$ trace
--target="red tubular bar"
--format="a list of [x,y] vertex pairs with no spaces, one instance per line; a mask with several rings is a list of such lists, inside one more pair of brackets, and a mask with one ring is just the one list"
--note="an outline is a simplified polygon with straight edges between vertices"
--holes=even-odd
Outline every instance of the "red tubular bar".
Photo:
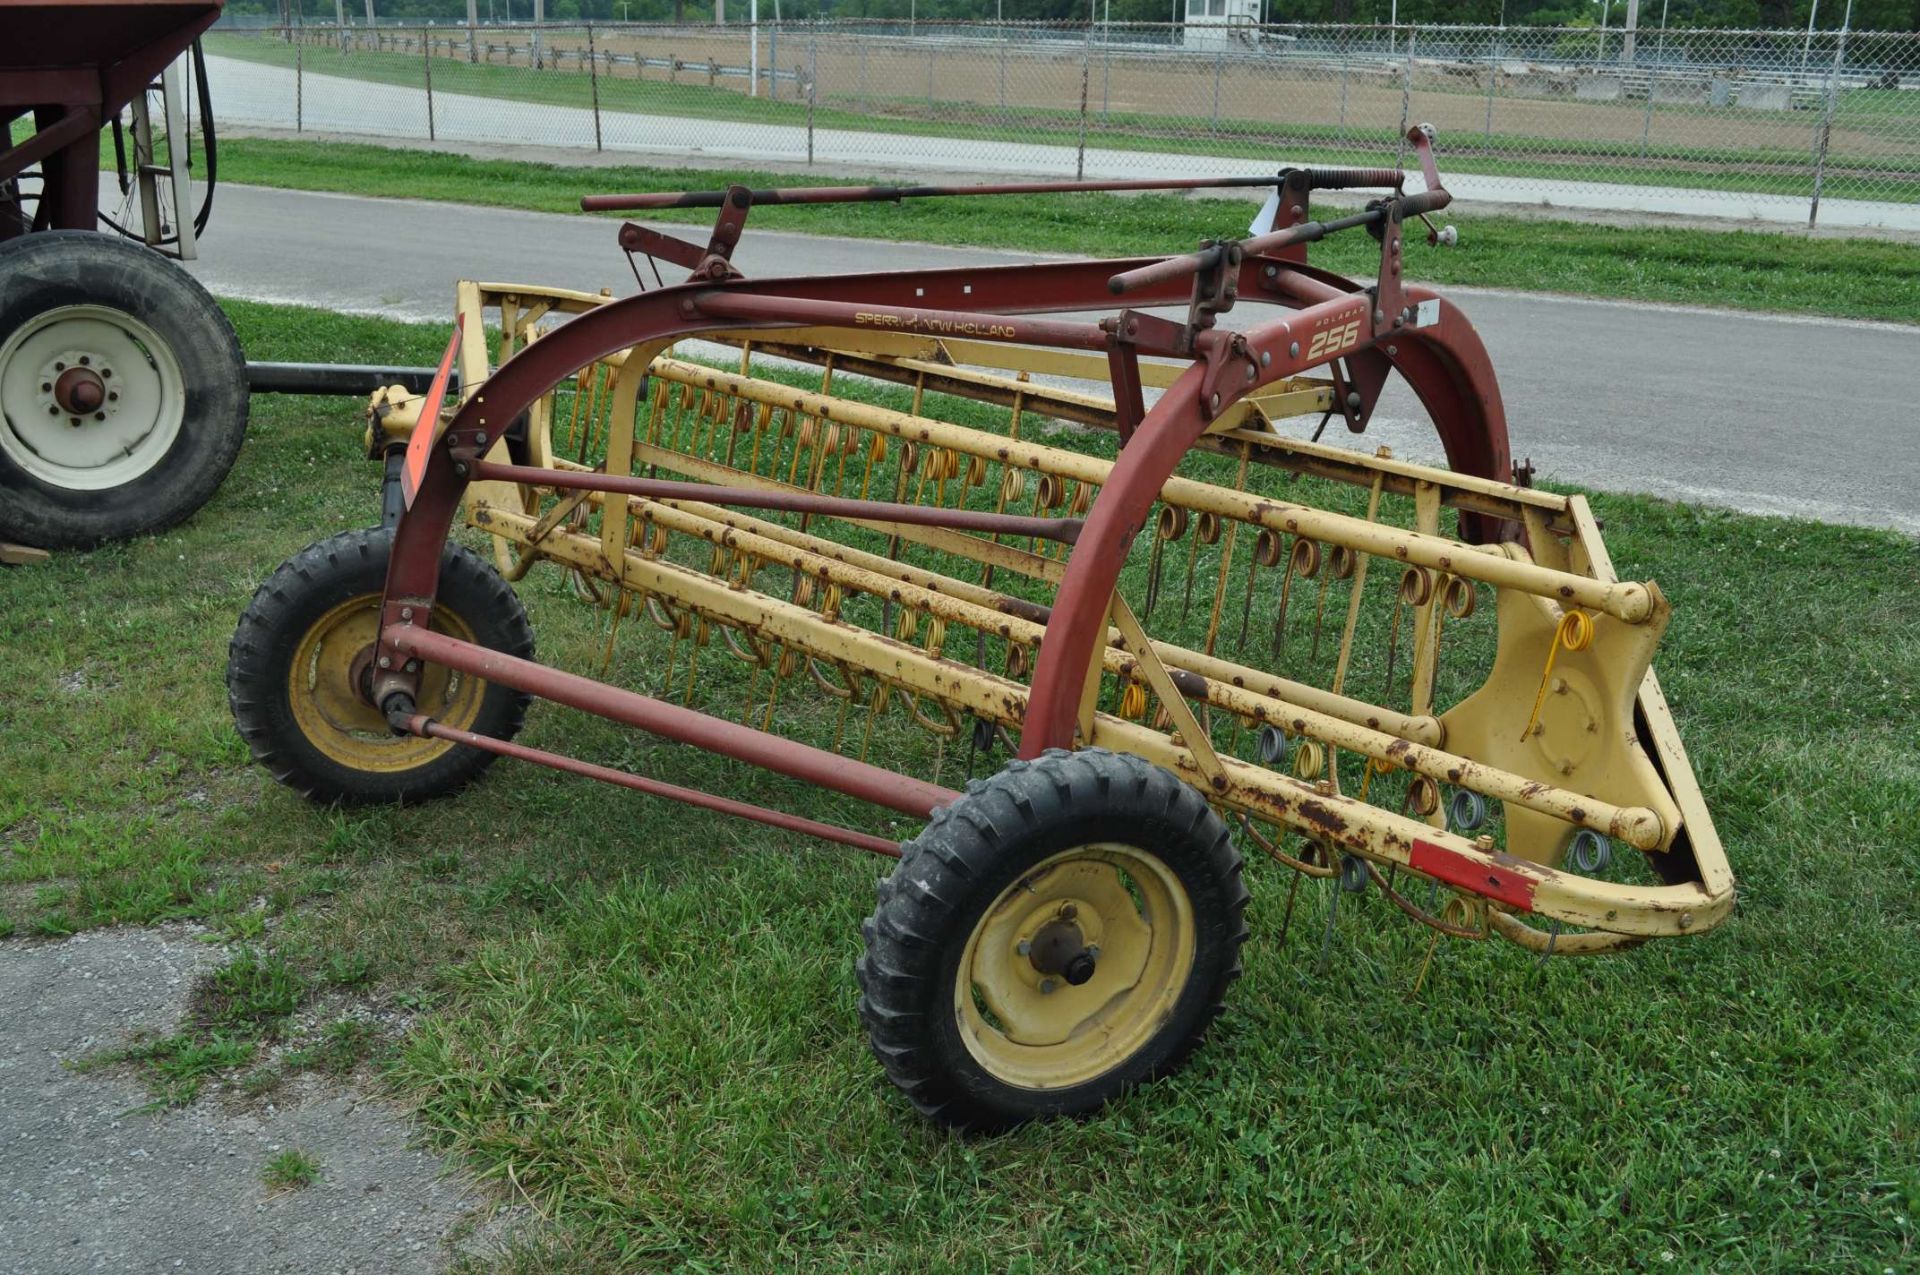
[[507,757],[530,762],[659,797],[866,850],[885,857],[898,858],[902,854],[899,843],[860,832],[622,771],[539,749],[443,725],[420,713],[407,718],[404,726],[414,734],[446,740]]
[[433,632],[408,622],[386,626],[381,640],[399,652],[709,751],[921,818],[959,798],[957,792],[820,749]]
[[992,313],[781,297],[758,296],[742,292],[714,290],[700,293],[687,304],[708,317],[756,322],[831,326],[872,329],[1074,349],[1105,351],[1112,343],[1112,336],[1097,325],[1053,320],[1018,318]]
[[471,467],[474,479],[604,492],[668,500],[688,500],[720,505],[796,512],[836,518],[876,520],[994,534],[1035,537],[1075,544],[1084,524],[1082,519],[1056,519],[831,497],[808,493],[714,486],[702,483],[629,477],[476,461]]

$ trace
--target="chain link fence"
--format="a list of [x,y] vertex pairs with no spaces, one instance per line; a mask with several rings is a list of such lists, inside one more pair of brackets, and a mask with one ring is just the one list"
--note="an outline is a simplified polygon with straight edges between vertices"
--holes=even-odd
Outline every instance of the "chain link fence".
[[217,111],[231,122],[327,133],[703,155],[748,162],[816,163],[851,172],[931,170],[1101,177],[1190,175],[1195,156],[1277,163],[1369,163],[1398,156],[1408,123],[1434,123],[1450,187],[1463,198],[1816,221],[1823,201],[1884,207],[1891,224],[1920,224],[1920,34],[1640,29],[1236,25],[1198,13],[1183,25],[856,22],[677,26],[300,27],[218,31],[207,38]]

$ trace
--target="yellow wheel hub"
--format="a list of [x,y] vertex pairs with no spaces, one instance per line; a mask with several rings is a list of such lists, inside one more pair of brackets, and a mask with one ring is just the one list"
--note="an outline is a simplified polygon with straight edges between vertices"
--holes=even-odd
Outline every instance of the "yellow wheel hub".
[[[954,1003],[963,1040],[976,1061],[1002,1083],[1030,1089],[1065,1088],[1090,1081],[1124,1063],[1148,1042],[1174,1008],[1191,971],[1196,950],[1192,901],[1176,876],[1153,855],[1120,843],[1095,843],[1053,855],[1007,889],[983,915],[967,942],[956,976]],[[1067,978],[1067,955],[1091,962],[1072,971],[1086,979],[1076,985]]]
[[[381,713],[359,695],[357,680],[378,636],[381,594],[368,593],[334,606],[304,633],[290,666],[288,692],[294,718],[307,740],[332,761],[359,771],[388,773],[409,770],[432,762],[455,746],[448,741],[393,735]],[[417,702],[420,711],[449,726],[469,729],[479,713],[486,686],[485,681],[429,664],[423,671]],[[472,642],[472,632],[460,617],[439,606],[433,613],[432,631]]]

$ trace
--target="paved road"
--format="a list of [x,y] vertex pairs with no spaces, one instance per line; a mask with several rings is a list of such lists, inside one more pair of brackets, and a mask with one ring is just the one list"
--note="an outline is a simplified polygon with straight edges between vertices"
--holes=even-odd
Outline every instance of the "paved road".
[[[815,129],[810,143],[806,127],[754,121],[729,121],[603,110],[597,125],[590,109],[443,92],[433,94],[433,133],[436,141],[569,147],[650,156],[670,164],[688,156],[763,164],[806,160],[861,174],[912,172],[935,164],[942,170],[976,174],[1069,177],[1083,165],[1086,178],[1184,177],[1193,175],[1197,159],[1191,155],[1088,147],[1083,158],[1070,146],[940,137],[873,129]],[[223,123],[379,138],[428,138],[428,97],[423,89],[305,71],[297,93],[293,70],[240,59],[209,57],[207,74]],[[1798,226],[1808,216],[1805,201],[1707,190],[1452,173],[1446,184],[1459,200],[1539,206],[1543,200],[1562,208],[1757,220]],[[1920,230],[1920,206],[1827,198],[1820,208],[1821,225]]]
[[[416,1135],[401,1110],[346,1083],[315,1076],[293,1077],[267,1097],[249,1102],[221,1084],[190,1106],[149,1114],[147,1087],[121,1069],[80,1073],[70,1065],[90,1055],[121,1047],[138,1031],[160,1036],[178,1028],[195,978],[221,963],[221,952],[184,927],[94,930],[57,943],[0,941],[0,1209],[0,1275],[80,1275],[84,1272],[194,1272],[198,1275],[431,1275],[464,1256],[481,1262],[496,1256],[525,1216],[495,1212],[489,1193],[439,1157],[408,1145]],[[305,1189],[274,1194],[261,1181],[269,1158],[290,1147],[317,1159],[321,1177]]]
[[[1457,289],[1492,352],[1506,399],[1515,454],[1534,458],[1543,474],[1603,489],[1641,491],[1742,509],[1920,532],[1920,398],[1913,375],[1920,329],[1833,320],[1787,318]],[[630,292],[634,286],[607,220],[224,186],[197,274],[219,294],[419,319],[442,319],[450,312],[453,282],[462,277]],[[748,275],[831,273],[913,266],[1032,260],[1028,255],[771,233],[750,227],[737,258]],[[1407,455],[1431,457],[1438,451],[1409,394],[1389,398],[1369,435]]]

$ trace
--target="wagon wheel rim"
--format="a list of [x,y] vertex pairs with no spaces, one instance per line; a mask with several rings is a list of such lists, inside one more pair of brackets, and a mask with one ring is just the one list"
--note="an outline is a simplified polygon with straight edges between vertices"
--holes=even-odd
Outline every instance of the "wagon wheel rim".
[[[1045,859],[1003,891],[979,918],[962,952],[955,979],[954,1004],[961,1037],[975,1061],[1000,1082],[1027,1089],[1061,1089],[1088,1082],[1124,1064],[1144,1047],[1173,1011],[1192,970],[1197,940],[1192,898],[1179,880],[1159,858],[1128,844],[1105,842],[1074,847]],[[1075,943],[1092,963],[1091,975],[1077,985],[1068,979]]]
[[151,472],[171,450],[180,434],[186,411],[185,381],[176,355],[151,327],[128,313],[105,305],[60,306],[30,318],[0,345],[0,450],[17,468],[44,483],[69,490],[98,491],[118,488]]
[[[332,762],[363,772],[389,773],[409,770],[430,763],[456,746],[451,741],[393,734],[383,714],[358,693],[358,685],[371,658],[380,625],[381,594],[368,592],[334,606],[307,629],[296,649],[288,674],[289,703],[296,722],[309,742]],[[422,670],[416,704],[419,712],[453,728],[469,729],[478,717],[486,687],[484,680],[428,663]],[[431,631],[467,642],[475,641],[472,630],[461,617],[443,608],[434,610]]]

